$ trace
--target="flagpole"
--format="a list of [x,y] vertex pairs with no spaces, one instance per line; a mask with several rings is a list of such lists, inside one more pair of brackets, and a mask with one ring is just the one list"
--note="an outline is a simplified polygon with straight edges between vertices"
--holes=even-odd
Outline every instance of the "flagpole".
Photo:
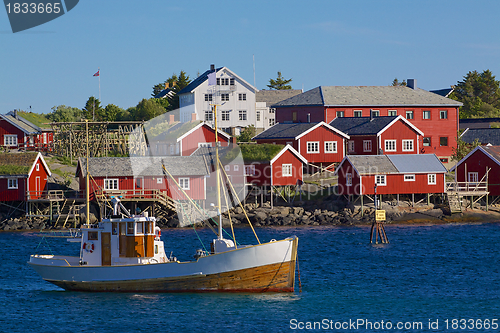
[[100,78],[100,67],[98,67],[99,79],[99,100],[101,103],[101,93]]

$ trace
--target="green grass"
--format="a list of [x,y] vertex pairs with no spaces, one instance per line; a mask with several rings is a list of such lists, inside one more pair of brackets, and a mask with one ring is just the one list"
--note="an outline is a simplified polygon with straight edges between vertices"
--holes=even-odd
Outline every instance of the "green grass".
[[41,128],[49,128],[50,126],[46,124],[51,122],[44,114],[40,114],[31,112],[20,111],[21,112],[18,112],[19,116],[25,119],[35,125]]
[[245,144],[240,146],[240,147],[244,161],[269,161],[277,155],[284,147],[284,145],[268,144]]
[[25,166],[11,165],[0,165],[0,174],[5,175],[13,175],[28,174],[30,167]]

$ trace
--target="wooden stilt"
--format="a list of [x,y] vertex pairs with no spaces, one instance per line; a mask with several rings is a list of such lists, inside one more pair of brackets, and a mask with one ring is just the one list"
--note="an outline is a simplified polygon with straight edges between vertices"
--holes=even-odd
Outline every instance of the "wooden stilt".
[[361,217],[365,216],[364,215],[363,199],[363,195],[360,196],[361,206]]

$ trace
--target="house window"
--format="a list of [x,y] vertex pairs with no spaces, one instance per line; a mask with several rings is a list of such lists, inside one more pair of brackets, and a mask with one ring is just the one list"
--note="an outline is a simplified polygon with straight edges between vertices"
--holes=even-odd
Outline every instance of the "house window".
[[233,169],[235,170],[233,171],[239,171],[239,165],[235,164]]
[[241,101],[246,101],[246,93],[239,93],[238,96],[238,100]]
[[205,97],[205,101],[212,101],[212,94],[205,94],[204,97]]
[[387,152],[391,152],[396,151],[396,140],[385,140],[385,151]]
[[36,171],[39,171],[39,164],[36,164],[36,168],[35,166]]
[[448,146],[448,137],[440,137],[440,146]]
[[346,176],[346,186],[352,186],[352,173],[347,173]]
[[372,141],[370,140],[363,140],[363,151],[366,152],[371,152],[372,150]]
[[395,110],[389,110],[388,112],[388,116],[397,116],[397,111]]
[[354,153],[355,151],[355,142],[353,141],[349,141],[348,144],[348,152],[350,153]]
[[230,171],[230,165],[225,165],[224,168],[225,171]]
[[235,78],[230,78],[230,85],[234,86],[235,84]]
[[269,114],[270,113],[274,114],[276,109],[274,108],[270,108],[269,110]]
[[104,179],[104,190],[118,190],[119,188],[118,184],[118,179]]
[[245,168],[245,175],[248,176],[253,175],[251,176],[255,175],[255,165],[246,165]]
[[414,112],[410,110],[408,111],[406,111],[406,119],[410,119],[410,120],[414,119]]
[[269,120],[269,126],[274,126],[275,124],[275,120],[276,119],[272,118],[270,119]]
[[18,189],[18,179],[16,178],[9,178],[8,181],[8,189]]
[[446,110],[441,110],[440,113],[440,119],[447,119],[448,117],[448,111]]
[[384,175],[376,175],[375,177],[376,185],[381,186],[385,186],[386,184],[386,176]]
[[291,177],[292,175],[292,164],[282,164],[282,176],[285,177]]
[[247,111],[245,110],[239,110],[239,120],[242,121],[246,121],[247,119]]
[[379,110],[371,110],[371,113],[372,117],[379,117],[380,113]]
[[468,175],[468,182],[473,184],[470,185],[475,185],[478,181],[478,172],[469,172]]
[[212,143],[208,142],[199,142],[198,144],[198,148],[203,147],[211,147],[212,145]]
[[229,94],[222,94],[220,95],[221,97],[221,101],[229,101]]
[[205,121],[213,121],[213,112],[210,110],[207,111],[206,109],[205,114],[205,118],[204,116]]
[[319,153],[319,142],[317,141],[315,142],[307,142],[307,153]]
[[163,184],[163,178],[157,178],[156,181],[157,179],[157,184]]
[[260,121],[261,119],[260,114],[261,116],[260,111],[256,111],[256,121]]
[[4,146],[17,146],[18,144],[17,136],[15,135],[4,135]]
[[344,117],[344,111],[338,111],[337,110],[336,115],[337,118]]
[[188,190],[190,189],[190,185],[189,178],[179,178],[179,184],[180,188],[184,190]]
[[325,141],[325,147],[324,149],[325,153],[337,153],[337,142],[335,141]]
[[410,181],[415,181],[415,175],[413,174],[405,174],[404,176],[404,180],[405,182]]
[[[229,85],[229,78],[217,78],[216,80],[216,84],[219,85]],[[231,79],[231,83],[232,81],[234,86],[234,79]]]
[[362,111],[360,110],[356,110],[353,112],[353,116],[356,117],[362,117]]
[[225,111],[221,111],[221,120],[224,121],[229,121],[230,119],[230,111],[228,110],[223,110]]
[[440,158],[440,161],[443,163],[448,163],[448,158]]
[[428,174],[428,185],[435,185],[436,183],[436,174]]
[[402,150],[405,151],[412,151],[414,150],[413,141],[414,140],[402,140]]
[[97,241],[98,239],[98,232],[96,231],[89,231],[88,234],[87,238],[90,242],[90,240],[94,240]]
[[425,110],[427,111],[423,111],[423,119],[431,119],[431,111]]
[[431,137],[424,137],[423,140],[423,146],[431,146]]

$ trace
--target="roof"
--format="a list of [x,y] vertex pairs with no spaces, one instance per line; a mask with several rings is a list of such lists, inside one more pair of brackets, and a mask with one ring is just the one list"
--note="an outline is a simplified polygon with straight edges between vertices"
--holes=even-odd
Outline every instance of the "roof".
[[42,131],[42,129],[23,118],[18,115],[16,116],[14,112],[10,112],[5,115],[0,115],[0,118],[3,119],[24,132],[24,133],[29,134],[40,134]]
[[287,151],[289,151],[293,154],[304,164],[308,164],[308,161],[298,152],[290,145],[286,145],[270,162],[271,165],[281,156]]
[[456,164],[450,170],[450,171],[454,171],[457,167],[465,161],[478,150],[482,151],[485,155],[489,156],[493,161],[500,165],[500,146],[478,146],[470,152]]
[[447,169],[443,165],[435,154],[405,154],[401,155],[347,155],[340,164],[336,171],[337,174],[344,161],[348,160],[355,169],[358,175],[389,174],[398,173],[446,173]]
[[455,89],[451,87],[449,88],[434,90],[430,90],[430,92],[437,94],[444,97],[448,97],[454,90]]
[[[157,156],[153,157],[111,157],[89,158],[89,174],[93,177],[109,177],[107,178],[117,177],[157,176],[164,175],[162,165],[174,176],[199,176],[208,174],[207,166],[203,157],[197,156],[172,156],[164,157]],[[86,177],[86,159],[80,157],[76,173],[78,175],[82,169],[82,175]]]
[[333,127],[349,135],[376,135],[399,117],[397,116],[384,116],[380,117],[338,117],[329,123]]
[[[192,133],[202,126],[206,126],[211,130],[215,132],[214,128],[207,123],[203,122],[201,122],[201,123],[194,127],[177,138],[177,142],[178,142],[184,139],[184,138]],[[219,129],[217,129],[218,134],[224,136],[229,141],[231,138],[231,136],[223,131],[222,131]]]
[[13,172],[17,175],[27,175],[31,174],[37,159],[40,158],[49,176],[51,175],[50,169],[48,167],[41,153],[34,153],[28,152],[26,153],[4,153],[0,154],[0,174],[13,174]]
[[254,137],[253,140],[272,139],[295,139],[295,137],[319,124],[320,123],[278,123]]
[[286,89],[282,90],[261,90],[256,93],[256,102],[265,102],[269,106],[284,100],[302,93],[302,90],[296,89],[297,90],[291,89]]
[[156,98],[163,98],[167,96],[174,96],[176,92],[169,88],[163,90],[153,97]]
[[444,107],[442,106],[459,107],[462,103],[422,89],[414,89],[403,86],[319,86],[303,93],[274,104],[273,107],[315,106],[325,106],[342,107],[346,106],[371,107],[379,106],[380,107],[437,106]]
[[474,118],[472,119],[459,119],[459,123],[460,129],[471,128],[491,128],[491,123],[500,123],[500,118]]
[[[191,92],[206,81],[208,80],[208,75],[214,71],[211,70],[207,70],[202,74],[194,80],[187,86],[180,91],[179,90],[178,95]],[[244,80],[226,67],[222,67],[215,69],[216,74],[217,73],[221,71],[225,71],[230,73],[230,74],[236,78],[237,78],[250,87],[250,90],[258,91],[259,90],[249,84]]]
[[489,144],[495,146],[500,145],[500,128],[467,128],[462,134],[460,138],[467,143],[473,143],[477,138],[480,143],[484,145]]
[[184,122],[186,123],[177,122],[173,124],[168,124],[166,131],[161,128],[162,132],[155,136],[151,136],[158,131],[154,128],[160,125],[155,125],[151,127],[148,125],[146,128],[146,134],[147,132],[149,142],[176,142],[178,138],[184,135],[192,130],[197,127],[202,125],[204,123],[201,121],[193,121],[189,122]]

